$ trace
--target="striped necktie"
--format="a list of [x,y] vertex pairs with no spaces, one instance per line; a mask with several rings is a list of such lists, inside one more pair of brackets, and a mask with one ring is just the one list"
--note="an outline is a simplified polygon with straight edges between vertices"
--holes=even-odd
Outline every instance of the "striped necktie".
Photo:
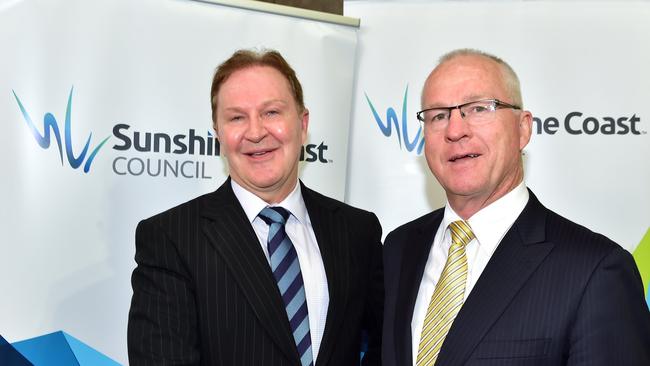
[[275,278],[283,300],[295,343],[301,359],[302,366],[313,366],[314,362],[312,352],[308,313],[303,280],[300,269],[300,265],[295,248],[285,231],[285,224],[291,212],[281,207],[266,207],[257,215],[269,225],[269,230],[267,242],[272,272]]
[[449,225],[453,244],[449,247],[448,257],[429,304],[423,325],[416,361],[416,366],[425,366],[434,365],[444,340],[451,326],[463,303],[468,270],[465,246],[475,237],[468,224],[463,221],[455,221]]

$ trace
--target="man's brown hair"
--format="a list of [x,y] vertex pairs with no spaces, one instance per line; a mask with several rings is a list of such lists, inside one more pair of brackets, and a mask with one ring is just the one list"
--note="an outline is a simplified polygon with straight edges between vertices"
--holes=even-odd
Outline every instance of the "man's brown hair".
[[279,52],[274,50],[264,50],[260,51],[248,50],[238,50],[229,58],[217,67],[213,79],[211,89],[212,120],[216,129],[217,95],[221,86],[227,79],[230,76],[237,71],[255,66],[266,66],[274,68],[282,74],[288,81],[293,95],[298,108],[299,113],[305,110],[302,88],[294,70],[287,62]]

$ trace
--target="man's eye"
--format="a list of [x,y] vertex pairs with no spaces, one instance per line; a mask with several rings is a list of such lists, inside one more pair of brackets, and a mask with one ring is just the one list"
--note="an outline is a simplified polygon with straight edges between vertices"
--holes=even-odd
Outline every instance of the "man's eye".
[[490,110],[489,106],[483,105],[474,105],[470,107],[469,112],[469,113],[474,114],[478,114],[486,112],[489,112]]
[[236,116],[232,116],[230,119],[230,121],[239,121],[243,119],[243,116],[237,115]]
[[269,117],[274,116],[279,114],[279,111],[275,110],[269,110],[265,112],[265,115]]
[[447,119],[447,114],[443,112],[441,112],[439,113],[433,114],[432,118],[431,116],[431,121],[434,122],[439,121],[443,121]]

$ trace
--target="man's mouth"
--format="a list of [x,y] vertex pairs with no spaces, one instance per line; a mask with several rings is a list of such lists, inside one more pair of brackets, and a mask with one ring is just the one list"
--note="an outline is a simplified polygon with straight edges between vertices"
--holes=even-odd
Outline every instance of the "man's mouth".
[[262,150],[250,152],[244,153],[247,155],[251,157],[257,158],[258,157],[262,157],[274,151],[274,149],[265,149],[267,150]]
[[450,158],[449,161],[451,162],[455,162],[462,159],[472,159],[476,158],[480,156],[480,154],[477,154],[471,153],[469,154],[455,155]]

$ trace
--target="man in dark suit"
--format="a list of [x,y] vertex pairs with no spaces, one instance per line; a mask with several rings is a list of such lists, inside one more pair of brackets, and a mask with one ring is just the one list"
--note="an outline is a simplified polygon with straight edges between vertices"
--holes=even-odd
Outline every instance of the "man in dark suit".
[[[215,192],[202,196],[141,222],[136,231],[136,268],[132,276],[133,296],[129,317],[128,338],[129,358],[131,365],[319,365],[379,365],[380,361],[383,285],[381,247],[381,228],[375,215],[352,207],[311,190],[298,180],[298,165],[301,146],[306,140],[309,114],[304,105],[301,86],[293,70],[277,51],[238,51],[218,67],[213,80],[211,96],[214,128],[231,175]],[[368,339],[368,351],[360,362],[362,333],[365,329]]]
[[518,78],[510,66],[497,57],[479,51],[466,49],[454,51],[444,56],[428,77],[422,92],[422,111],[417,114],[423,124],[427,164],[447,194],[447,205],[398,228],[387,236],[384,248],[385,289],[386,293],[383,347],[384,365],[650,365],[650,318],[639,273],[630,254],[614,242],[560,216],[544,207],[525,185],[521,152],[531,137],[532,114],[523,110]]

